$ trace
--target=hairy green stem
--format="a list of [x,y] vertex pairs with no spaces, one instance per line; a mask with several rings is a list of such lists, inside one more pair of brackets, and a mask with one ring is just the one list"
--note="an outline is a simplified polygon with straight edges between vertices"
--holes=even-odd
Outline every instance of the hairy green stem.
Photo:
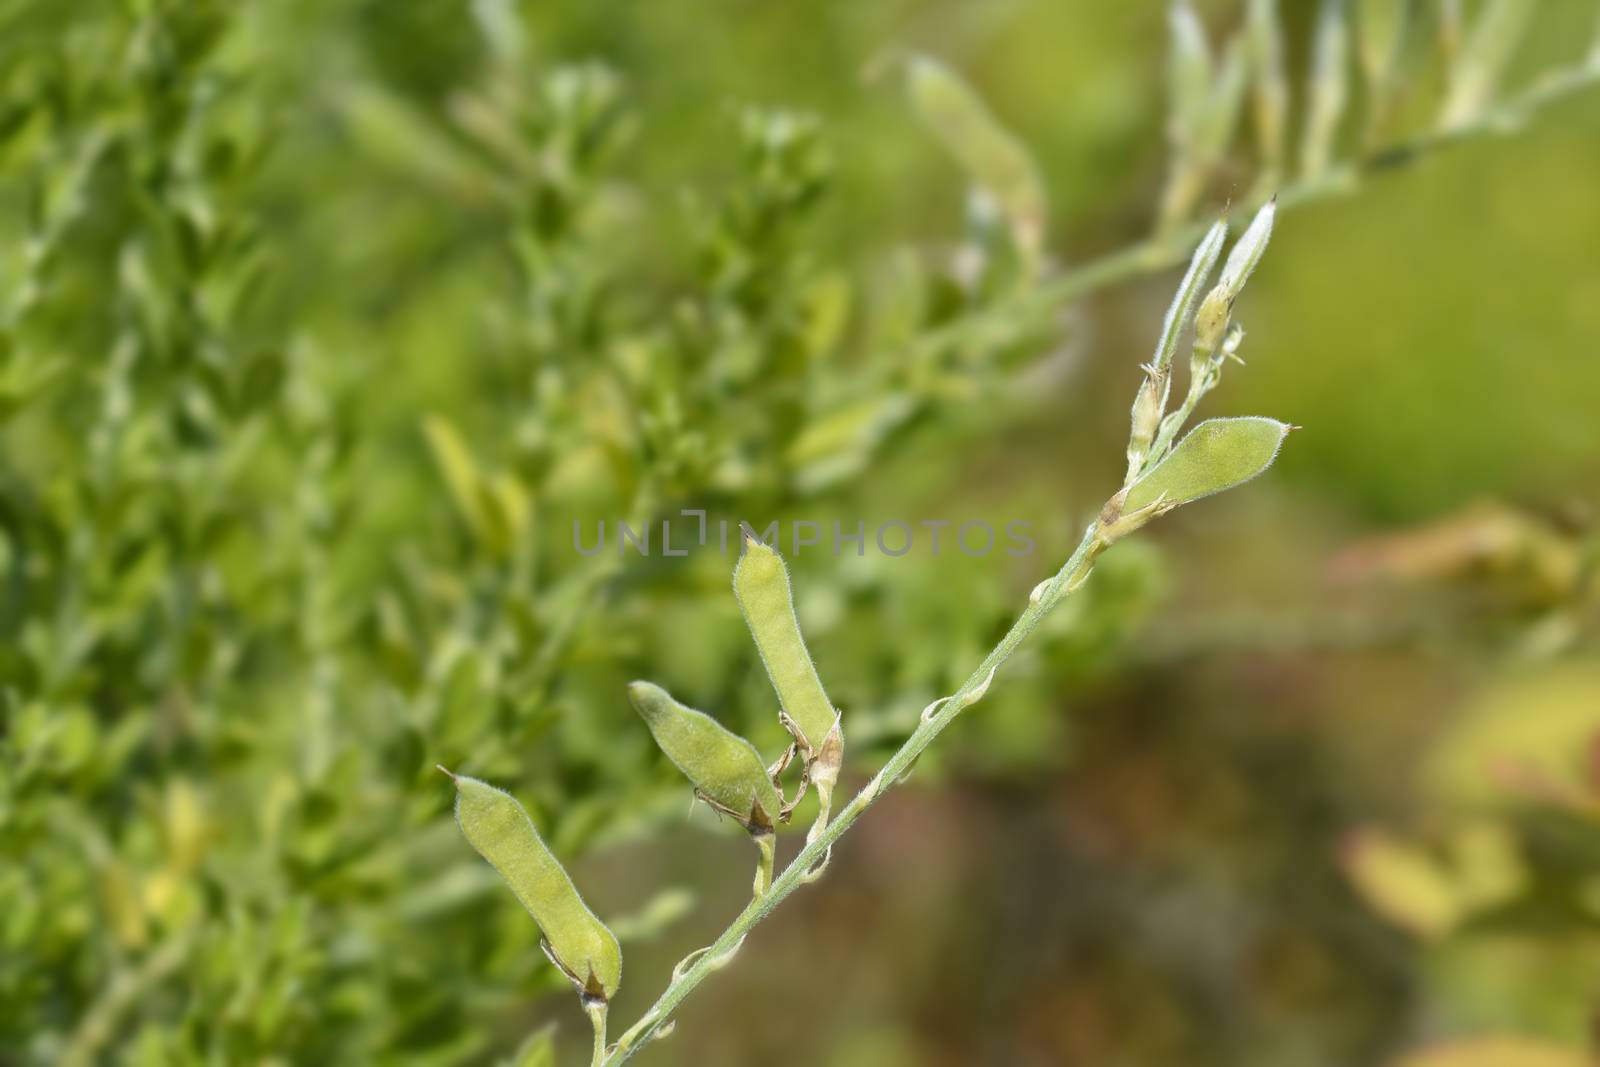
[[593,1025],[594,1039],[591,1061],[591,1067],[599,1067],[604,1062],[607,1048],[606,1042],[608,1005],[601,999],[587,1005],[586,1009]]
[[739,947],[751,929],[800,886],[833,845],[881,795],[903,778],[920,755],[972,699],[984,689],[995,672],[1061,600],[1079,586],[1106,545],[1099,537],[1098,527],[1091,527],[1064,566],[1043,588],[964,684],[933,714],[925,718],[871,780],[814,839],[808,842],[762,895],[757,896],[691,966],[682,969],[643,1017],[613,1045],[602,1064],[609,1067],[624,1063],[645,1046],[681,1003],[709,974],[720,968]]
[[760,853],[753,888],[753,897],[758,898],[766,893],[772,882],[774,870],[776,847],[776,832],[769,831],[753,837]]

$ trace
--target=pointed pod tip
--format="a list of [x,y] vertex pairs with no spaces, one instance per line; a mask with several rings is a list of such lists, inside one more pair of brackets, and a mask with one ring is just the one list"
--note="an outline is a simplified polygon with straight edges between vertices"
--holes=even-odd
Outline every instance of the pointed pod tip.
[[657,722],[665,715],[669,715],[672,708],[678,704],[670,693],[661,686],[645,680],[636,680],[629,683],[626,688],[629,701],[637,713],[654,729]]
[[776,549],[765,541],[757,531],[747,522],[740,522],[741,541],[741,560],[753,552],[782,558]]
[[458,776],[447,768],[440,764],[435,764],[437,770],[438,770],[447,776],[454,782],[458,781]]

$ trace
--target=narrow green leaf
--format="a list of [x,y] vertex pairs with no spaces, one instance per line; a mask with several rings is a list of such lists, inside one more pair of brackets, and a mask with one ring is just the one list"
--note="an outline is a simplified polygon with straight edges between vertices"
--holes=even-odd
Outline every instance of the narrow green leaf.
[[509,793],[467,776],[452,775],[457,789],[456,819],[467,840],[497,871],[538,924],[552,956],[587,997],[609,1001],[620,984],[622,961],[618,940],[585,904],[567,873],[544,843],[522,805]]
[[1166,506],[1176,506],[1232,488],[1263,473],[1273,462],[1290,427],[1285,423],[1262,417],[1210,419],[1198,425],[1174,447],[1170,454],[1130,487],[1122,509],[1128,515],[1161,501]]
[[913,108],[927,129],[960,164],[974,183],[987,191],[1011,221],[1020,243],[1032,250],[1040,243],[1047,213],[1047,200],[1035,161],[1023,142],[995,118],[976,92],[946,66],[930,57],[918,55],[909,60],[908,85]]
[[644,719],[659,747],[694,785],[698,793],[714,807],[736,819],[753,833],[771,830],[783,806],[762,759],[752,744],[705,714],[680,703],[658,685],[637,680],[628,685],[629,700]]
[[442,417],[430,416],[423,419],[422,428],[431,453],[443,476],[451,498],[468,527],[476,535],[483,536],[489,522],[484,513],[483,501],[480,492],[481,476],[469,450],[452,424]]
[[805,645],[793,607],[788,573],[781,555],[745,530],[742,555],[734,568],[733,585],[735,595],[784,712],[814,752],[820,752],[838,716],[828,698]]

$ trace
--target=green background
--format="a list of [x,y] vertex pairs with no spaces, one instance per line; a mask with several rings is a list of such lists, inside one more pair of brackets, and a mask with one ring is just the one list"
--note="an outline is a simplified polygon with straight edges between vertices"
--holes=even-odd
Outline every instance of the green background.
[[[600,915],[625,918],[621,1025],[743,904],[753,851],[700,809],[626,704],[624,682],[646,676],[779,753],[771,696],[726,584],[732,558],[579,557],[571,526],[701,506],[726,519],[1029,521],[1035,557],[802,553],[792,564],[801,623],[851,741],[842,786],[852,791],[909,730],[920,707],[960,683],[1120,480],[1130,398],[1177,277],[1171,269],[1117,282],[1068,307],[1016,309],[1029,283],[1007,268],[965,293],[946,266],[976,248],[962,173],[915,118],[896,72],[907,50],[935,55],[962,74],[1036,157],[1050,204],[1046,271],[1064,273],[1147,237],[1165,170],[1165,8],[1156,2],[472,3],[445,0],[14,2],[0,19],[0,1063],[500,1063],[549,1022],[565,1063],[581,1058],[586,1027],[526,917],[452,827],[442,763],[516,792]],[[1441,1039],[1507,1034],[1581,1049],[1597,1006],[1600,833],[1588,740],[1600,727],[1592,534],[1600,472],[1600,117],[1593,92],[1573,95],[1509,136],[1480,136],[1281,215],[1269,253],[1236,310],[1249,340],[1201,414],[1267,414],[1299,425],[1268,477],[1177,514],[1116,551],[899,789],[842,841],[826,880],[797,894],[684,1008],[676,1033],[639,1062],[708,1065],[1380,1064]],[[1457,873],[1517,883],[1447,931],[1409,929],[1352,878],[1360,832],[1383,826]],[[1365,540],[1488,510],[1515,517],[1505,541],[1411,541],[1406,564],[1352,581]],[[1542,3],[1508,81],[1577,60],[1594,28],[1592,4]],[[1207,191],[1204,213],[1251,198],[1255,150],[1242,132]],[[870,432],[811,445],[829,464],[808,469],[795,444],[858,400]],[[1314,5],[1281,4],[1298,106]],[[1456,853],[1477,829],[1512,850],[1487,876]],[[1434,82],[1412,78],[1396,138],[1424,129]],[[1505,786],[1506,750],[1543,768],[1560,789]],[[928,342],[987,313],[1002,336]],[[1239,24],[1235,4],[1201,5],[1215,39]],[[1427,70],[1431,14],[1415,24],[1407,60]],[[469,472],[453,484],[439,432],[460,442]]]

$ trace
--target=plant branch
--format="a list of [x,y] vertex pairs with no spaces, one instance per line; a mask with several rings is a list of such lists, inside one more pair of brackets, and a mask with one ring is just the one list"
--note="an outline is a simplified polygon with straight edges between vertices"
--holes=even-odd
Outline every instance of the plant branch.
[[[1095,520],[1060,571],[1035,589],[1024,612],[955,693],[927,708],[914,731],[858,794],[829,822],[819,819],[800,851],[776,878],[770,877],[769,854],[764,852],[753,899],[711,945],[689,956],[674,970],[671,982],[647,1012],[608,1049],[596,1049],[597,1067],[615,1067],[629,1060],[664,1031],[677,1007],[705,978],[728,963],[740,949],[749,932],[792,893],[812,880],[831,848],[882,795],[904,779],[924,751],[962,711],[983,696],[995,674],[1060,601],[1077,589],[1115,536],[1102,518]],[[1600,61],[1543,79],[1525,92],[1470,119],[1304,178],[1279,192],[1279,206],[1288,207],[1351,192],[1365,177],[1408,163],[1438,147],[1479,134],[1514,129],[1536,111],[1600,82]],[[1192,223],[1126,248],[1064,274],[1030,291],[1016,305],[997,308],[927,337],[926,343],[939,345],[973,328],[1003,327],[1029,311],[1040,313],[1115,283],[1177,264],[1205,228],[1205,223]],[[1206,389],[1194,389],[1162,427],[1167,447]],[[1160,448],[1140,464],[1141,473],[1160,458]]]
[[607,1004],[602,1000],[587,1004],[586,1009],[591,1019],[594,1037],[591,1061],[591,1067],[599,1067],[604,1061],[606,1053],[607,1011]]
[[981,696],[992,677],[1057,604],[1080,585],[1107,544],[1101,539],[1098,524],[1091,526],[1067,562],[1054,577],[1048,580],[1009,630],[960,688],[933,714],[923,719],[902,746],[822,831],[809,841],[763,894],[753,899],[712,945],[702,951],[692,965],[681,970],[644,1016],[611,1047],[602,1067],[623,1064],[645,1046],[681,1003],[707,976],[725,964],[751,930],[796,889],[808,882],[808,875],[833,845],[876,800],[905,777],[919,756],[964,708]]
[[[1277,192],[1278,205],[1282,210],[1354,193],[1364,179],[1402,168],[1452,144],[1485,135],[1514,133],[1542,111],[1562,101],[1600,85],[1599,60],[1548,75],[1521,92],[1452,127],[1431,130],[1294,181]],[[1003,302],[977,315],[923,335],[918,347],[938,347],[969,333],[981,338],[991,334],[1003,335],[1015,330],[1018,322],[1033,322],[1036,317],[1120,283],[1181,264],[1211,222],[1204,220],[1190,222],[1112,252],[1046,280],[1011,302]],[[1248,206],[1253,209],[1271,198],[1273,190],[1267,190]]]

